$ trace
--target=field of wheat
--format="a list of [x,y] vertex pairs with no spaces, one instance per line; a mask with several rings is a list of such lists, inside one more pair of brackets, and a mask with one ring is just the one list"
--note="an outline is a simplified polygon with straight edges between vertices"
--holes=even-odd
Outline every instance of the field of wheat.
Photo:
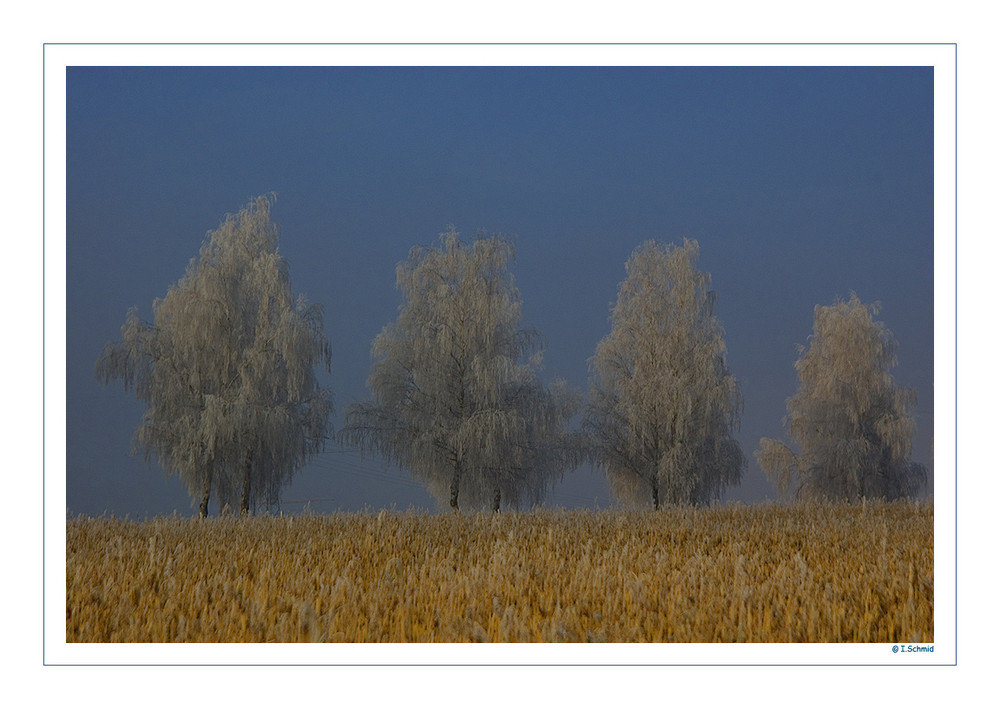
[[915,503],[853,505],[745,506],[649,511],[541,511],[487,515],[390,513],[198,519],[161,518],[140,522],[111,518],[68,518],[66,552],[66,642],[588,642],[933,642],[933,506]]

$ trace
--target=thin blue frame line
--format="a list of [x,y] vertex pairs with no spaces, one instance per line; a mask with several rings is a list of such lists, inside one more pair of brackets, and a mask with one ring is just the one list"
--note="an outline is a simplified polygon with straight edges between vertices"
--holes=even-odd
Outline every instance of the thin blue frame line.
[[954,82],[955,86],[954,117],[955,133],[954,137],[955,169],[954,195],[955,203],[954,211],[955,255],[954,275],[955,281],[955,320],[954,333],[955,351],[954,358],[955,364],[954,381],[955,391],[955,478],[954,482],[955,556],[955,606],[954,610],[955,616],[954,624],[955,632],[955,662],[957,666],[959,649],[958,638],[959,627],[958,620],[958,525],[958,438],[959,434],[958,419],[959,415],[958,396],[958,321],[959,314],[958,303],[958,205],[959,200],[958,185],[959,176],[958,167],[958,69],[957,42],[953,45],[954,57]]
[[807,664],[767,664],[763,663],[745,664],[656,664],[649,663],[631,664],[588,663],[584,664],[556,663],[531,664],[527,663],[499,664],[442,664],[422,663],[406,664],[400,663],[382,664],[364,663],[342,664],[273,664],[251,663],[246,664],[224,663],[199,664],[189,663],[164,665],[160,664],[142,664],[56,663],[47,666],[86,667],[911,667],[950,667],[955,665],[948,663],[920,664],[887,663],[879,664],[854,663],[835,665],[811,663]]
[[555,42],[360,42],[160,42],[50,42],[42,45],[63,46],[953,46],[957,47],[957,43],[950,42],[757,42]]
[[46,431],[45,420],[46,388],[45,375],[46,371],[45,362],[46,345],[45,340],[46,309],[45,266],[45,200],[46,196],[45,183],[45,141],[46,133],[45,129],[46,121],[45,98],[45,44],[42,46],[42,122],[43,126],[42,145],[42,283],[42,420],[42,554],[42,581],[43,597],[42,620],[42,663],[45,667],[45,636],[45,619],[46,621],[44,594],[46,586],[45,505],[45,494],[46,452],[45,437]]

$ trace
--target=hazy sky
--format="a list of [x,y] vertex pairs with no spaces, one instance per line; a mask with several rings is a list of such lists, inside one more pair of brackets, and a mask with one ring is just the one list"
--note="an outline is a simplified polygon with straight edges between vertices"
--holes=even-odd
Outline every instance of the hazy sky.
[[[855,292],[864,302],[881,301],[880,317],[900,341],[896,383],[917,389],[915,459],[933,471],[933,68],[83,68],[67,70],[67,506],[70,514],[192,514],[185,486],[129,451],[144,407],[118,384],[102,386],[94,379],[93,366],[104,343],[118,338],[129,306],[151,321],[153,301],[179,278],[209,231],[259,193],[276,191],[281,254],[289,261],[293,290],[325,305],[325,329],[333,347],[332,373],[321,377],[335,397],[334,429],[340,427],[345,404],[367,397],[370,341],[398,312],[394,270],[413,245],[431,245],[450,223],[467,238],[479,228],[510,234],[518,247],[513,272],[522,295],[524,324],[538,327],[547,339],[542,379],[561,377],[582,390],[587,388],[587,360],[609,329],[609,312],[631,251],[646,239],[700,242],[700,269],[711,273],[733,373],[741,383],[745,404],[738,438],[750,463],[742,485],[726,498],[756,502],[776,495],[752,458],[760,437],[784,437],[785,400],[798,387],[793,362],[811,332],[814,307]],[[435,509],[434,500],[405,472],[330,444],[285,491],[284,511],[299,512],[307,499],[316,512],[386,507]],[[572,507],[611,504],[602,474],[585,468],[565,475],[550,504]]]

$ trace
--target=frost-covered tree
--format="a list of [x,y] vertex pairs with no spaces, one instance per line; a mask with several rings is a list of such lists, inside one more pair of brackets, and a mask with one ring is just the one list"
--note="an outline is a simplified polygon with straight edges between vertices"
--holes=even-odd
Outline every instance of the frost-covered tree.
[[368,382],[374,401],[348,405],[339,440],[398,464],[425,484],[443,507],[446,502],[451,509],[514,506],[541,500],[550,484],[577,460],[573,440],[565,425],[578,406],[577,397],[561,383],[547,389],[537,379],[539,334],[520,326],[521,300],[508,266],[514,255],[513,245],[504,236],[479,233],[470,246],[462,243],[458,233],[452,229],[441,235],[439,247],[415,247],[397,269],[397,285],[404,299],[397,320],[385,327],[372,343],[373,362]]
[[652,504],[657,510],[662,504],[703,504],[720,495],[726,486],[738,484],[746,464],[741,448],[731,435],[739,421],[742,400],[738,384],[727,368],[722,327],[713,312],[715,297],[708,274],[697,270],[698,242],[685,240],[682,248],[650,241],[635,249],[626,265],[627,278],[621,283],[611,317],[611,333],[600,342],[591,361],[591,390],[584,425],[595,461],[605,469],[614,496],[629,502]]
[[499,511],[502,502],[509,508],[541,503],[550,483],[560,478],[564,471],[580,462],[584,453],[578,435],[567,430],[567,422],[578,410],[581,403],[579,395],[559,379],[548,388],[538,381],[534,367],[522,365],[513,380],[502,384],[501,408],[505,408],[514,426],[510,428],[486,428],[482,435],[493,438],[482,450],[484,457],[480,470],[479,491],[469,497],[480,500],[492,492],[492,511]]
[[129,310],[120,341],[107,343],[97,361],[94,374],[105,383],[118,379],[147,406],[134,440],[149,460],[154,454],[165,473],[179,475],[203,517],[207,515],[210,496],[215,491],[221,509],[238,507],[243,515],[260,505],[277,505],[281,489],[324,443],[331,406],[328,392],[318,385],[313,367],[322,363],[329,372],[330,346],[324,334],[322,306],[293,297],[287,264],[277,250],[278,227],[270,220],[272,195],[259,197],[208,234],[197,258],[191,260],[184,276],[153,303],[154,323],[141,322],[136,309]]
[[914,390],[896,387],[889,371],[896,363],[897,342],[883,323],[873,320],[879,309],[878,304],[864,305],[853,292],[847,302],[838,300],[832,306],[816,306],[814,328],[807,347],[799,346],[800,357],[795,364],[800,384],[797,393],[787,401],[788,436],[800,447],[798,455],[783,442],[762,437],[755,458],[783,497],[853,501],[865,498],[895,499],[916,494],[926,482],[927,469],[909,460],[915,421],[907,411],[917,403]]

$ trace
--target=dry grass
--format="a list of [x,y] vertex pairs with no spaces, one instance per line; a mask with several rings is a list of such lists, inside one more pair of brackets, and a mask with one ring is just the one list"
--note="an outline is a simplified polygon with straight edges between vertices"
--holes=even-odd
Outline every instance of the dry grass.
[[716,642],[929,642],[933,640],[933,507],[927,504],[894,503],[851,506],[762,506],[629,512],[557,511],[475,516],[392,513],[210,520],[163,518],[143,522],[82,518],[67,520],[67,642],[452,642],[475,641]]

